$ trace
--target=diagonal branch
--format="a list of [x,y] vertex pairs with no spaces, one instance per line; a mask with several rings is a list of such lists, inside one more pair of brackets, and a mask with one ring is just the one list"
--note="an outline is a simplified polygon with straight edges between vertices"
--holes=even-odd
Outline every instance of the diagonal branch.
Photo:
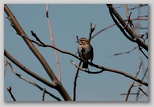
[[[16,76],[25,81],[29,83],[29,84],[33,84],[32,85],[37,87],[39,89],[43,91],[45,89],[43,88],[34,82],[27,79],[20,74],[16,72],[14,68],[12,67],[11,63],[7,61],[7,63],[9,66],[11,70]],[[59,98],[49,92],[50,91],[45,90],[44,93],[46,93],[50,95],[52,97],[59,101],[61,101]]]
[[114,56],[116,56],[124,54],[128,54],[134,50],[138,48],[138,46],[137,46],[132,49],[125,52],[116,53],[112,55],[109,55],[109,57]]
[[110,9],[109,8],[109,12],[112,18],[115,23],[119,28],[126,38],[133,42],[135,41],[129,36],[128,35],[125,31],[125,28],[128,27],[128,24],[124,24],[126,25],[122,27],[119,22],[118,22],[114,16],[114,15]]
[[[57,79],[50,67],[43,57],[33,44],[28,40],[24,38],[23,39],[33,53],[38,59],[46,71],[52,81],[56,81]],[[17,34],[21,35],[25,35],[23,36],[28,37],[24,31],[21,27],[13,14],[7,6],[5,3],[4,8],[4,9],[9,18],[9,19],[11,23],[11,24],[15,30],[16,30]]]
[[10,94],[12,99],[15,101],[16,101],[16,100],[13,94],[12,93],[12,89],[10,85],[7,89]]
[[[143,47],[145,50],[148,51],[148,45],[143,42],[137,36],[128,26],[126,26],[127,24],[125,23],[125,21],[122,19],[122,17],[119,15],[119,13],[115,10],[115,8],[112,6],[112,4],[107,4],[108,9],[109,8],[109,12],[112,13],[118,20],[122,24],[123,27],[125,27],[125,29],[127,32],[133,38],[133,40],[135,40],[135,41],[139,46]],[[119,26],[118,27],[119,27]],[[126,27],[125,26],[126,26]]]
[[[93,35],[91,38],[92,39],[99,34],[104,31],[116,25],[115,23],[112,24],[102,29]],[[137,18],[133,18],[131,19],[132,21],[139,20],[148,20],[148,18],[144,18],[138,17]],[[126,22],[129,20],[127,19],[123,20]],[[119,21],[118,23],[120,23]]]
[[12,62],[21,69],[28,74],[41,82],[48,86],[52,88],[55,88],[55,84],[48,81],[36,74],[32,71],[27,68],[19,62],[5,50],[4,51],[4,55]]
[[[51,80],[55,83],[56,83],[57,87],[56,87],[58,91],[64,99],[65,100],[70,101],[71,99],[70,97],[60,82],[57,78],[52,70],[44,58],[32,43],[32,42],[24,38],[23,39],[29,48],[37,58],[40,62],[44,68],[46,72],[49,76]],[[23,36],[28,37],[22,28],[19,24],[15,17],[11,11],[5,3],[4,8],[5,13],[8,15],[8,18],[13,28],[16,30],[17,34],[21,35],[25,35]]]
[[[127,95],[125,101],[128,101],[128,98],[130,94],[131,90],[134,85],[135,81],[133,81],[128,90]],[[138,69],[136,73],[135,78],[137,78],[138,74],[139,74],[142,63],[142,61],[139,65]]]
[[20,74],[15,71],[12,66],[10,62],[7,61],[7,63],[9,66],[11,70],[16,76],[25,81],[29,83],[29,84],[33,84],[32,85],[37,87],[39,89],[43,91],[43,89],[45,94],[46,93],[50,95],[52,97],[59,101],[61,101],[59,98],[49,92],[50,91],[44,90],[44,88],[43,88],[34,82],[27,79]]

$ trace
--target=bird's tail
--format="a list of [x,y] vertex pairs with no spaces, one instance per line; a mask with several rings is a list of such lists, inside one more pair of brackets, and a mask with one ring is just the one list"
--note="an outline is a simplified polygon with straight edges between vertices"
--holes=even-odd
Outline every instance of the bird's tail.
[[82,67],[82,68],[86,68],[87,70],[88,66],[88,62],[83,62]]

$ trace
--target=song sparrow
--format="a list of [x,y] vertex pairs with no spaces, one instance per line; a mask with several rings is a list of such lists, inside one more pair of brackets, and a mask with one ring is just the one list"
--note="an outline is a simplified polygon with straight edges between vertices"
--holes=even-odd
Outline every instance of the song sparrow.
[[93,48],[90,43],[89,40],[88,40],[85,38],[80,38],[78,42],[79,46],[78,44],[78,51],[79,57],[83,58],[84,60],[83,65],[82,63],[82,68],[86,68],[87,70],[88,66],[88,62],[89,58],[92,63],[93,58]]

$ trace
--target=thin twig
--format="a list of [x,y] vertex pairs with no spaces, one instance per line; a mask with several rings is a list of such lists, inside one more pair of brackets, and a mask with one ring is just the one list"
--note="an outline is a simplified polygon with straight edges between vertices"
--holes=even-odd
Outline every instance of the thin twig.
[[[131,95],[136,95],[138,93],[129,93],[130,96]],[[128,93],[121,93],[123,94],[119,94],[122,95],[127,95]]]
[[36,34],[36,32],[35,34],[32,30],[31,32],[32,36],[34,36],[36,40],[42,44],[43,45],[45,44],[40,40]]
[[89,42],[90,42],[92,38],[92,34],[94,31],[96,27],[96,23],[94,26],[94,28],[91,22],[90,24],[90,29],[89,36],[89,40],[88,38]]
[[[76,101],[76,90],[77,80],[79,73],[79,69],[77,69],[76,74],[74,79],[74,83],[73,96],[73,101]],[[80,67],[82,62],[82,61],[80,61],[79,64]]]
[[144,92],[139,86],[139,91],[140,89],[143,93],[144,94],[148,97],[148,93],[147,95],[146,92]]
[[23,35],[19,35],[26,39],[36,44],[41,47],[49,47],[54,49],[62,53],[71,55],[72,56],[80,60],[84,60],[83,59],[79,57],[74,54],[70,53],[72,52],[65,51],[50,45],[43,43],[43,45],[41,40],[41,43],[38,41],[33,40]]
[[43,88],[34,82],[27,79],[20,74],[16,72],[15,68],[14,70],[10,62],[7,61],[7,63],[9,66],[11,70],[16,76],[25,81],[28,82],[28,83],[33,85],[34,86],[35,86],[42,91],[44,90],[44,92],[48,94],[55,99],[59,101],[61,101],[61,99],[60,99],[54,95],[49,92],[49,91],[43,89],[45,88]]
[[131,8],[128,9],[131,10],[137,9],[144,6],[148,6],[148,4],[141,4],[137,5]]
[[124,54],[128,54],[134,50],[138,48],[138,46],[137,46],[132,49],[128,51],[124,52],[116,53],[112,55],[109,55],[109,57],[114,56],[116,56]]
[[12,93],[12,89],[10,85],[7,89],[10,94],[12,99],[14,100],[12,101],[16,101],[16,100],[13,94]]
[[[128,101],[128,98],[132,88],[134,86],[135,80],[134,80],[130,86],[128,90],[127,95],[125,101]],[[135,78],[137,78],[138,74],[139,74],[142,63],[142,61],[139,65],[138,69],[136,73]]]
[[78,69],[85,72],[89,74],[98,74],[103,72],[103,70],[99,71],[91,71],[84,69],[79,66],[72,60],[70,62]]
[[4,77],[7,69],[7,61],[8,60],[4,59]]
[[110,25],[109,26],[104,28],[93,35],[91,38],[92,39],[99,34],[104,31],[116,25],[115,23]]
[[43,102],[45,98],[45,93],[46,89],[44,87],[43,89],[42,100]]
[[[139,94],[141,90],[139,88],[141,88],[142,84],[139,84],[139,86],[137,93],[136,100],[140,99],[139,98]],[[147,71],[145,71],[143,76],[141,80],[143,81],[148,71],[148,66],[146,70]]]
[[145,53],[145,51],[144,53],[142,49],[139,45],[139,49],[148,60],[148,57]]
[[125,4],[126,17],[128,20],[129,15],[128,4]]
[[[144,94],[144,93],[137,98],[139,99],[146,94]],[[148,91],[144,92],[147,93],[148,93]]]
[[[50,33],[50,37],[52,44],[52,46],[56,47],[56,46],[54,42],[53,34],[51,25],[50,20],[48,15],[49,11],[48,4],[46,6],[46,16],[47,20]],[[57,68],[58,74],[58,80],[61,81],[61,77],[60,68],[58,55],[56,50],[54,50],[54,56],[55,54]]]
[[[99,34],[104,31],[116,25],[115,23],[112,24],[102,29],[93,35],[91,39],[92,39]],[[134,18],[130,19],[133,21],[138,20],[148,20],[148,18],[136,17],[138,18]],[[127,22],[129,20],[127,19],[123,20]],[[119,21],[118,23],[120,23]]]

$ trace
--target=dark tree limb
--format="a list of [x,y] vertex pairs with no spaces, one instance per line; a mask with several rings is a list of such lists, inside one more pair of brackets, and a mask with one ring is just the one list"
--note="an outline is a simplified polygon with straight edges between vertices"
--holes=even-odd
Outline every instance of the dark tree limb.
[[74,66],[80,69],[80,70],[90,74],[98,74],[103,72],[106,71],[118,74],[122,75],[135,81],[144,85],[148,87],[148,83],[144,82],[144,81],[137,78],[133,76],[122,71],[109,68],[98,65],[88,61],[88,64],[92,66],[101,70],[102,71],[98,71],[94,72],[95,71],[91,72],[93,71],[88,71],[83,69],[78,66],[72,61],[70,62],[74,65],[76,65]]
[[[58,91],[64,99],[65,100],[69,101],[72,100],[64,88],[61,83],[57,78],[52,70],[44,58],[32,43],[32,42],[27,39],[23,38],[23,39],[29,48],[37,58],[40,62],[44,68],[46,72],[49,76],[51,80],[52,81],[58,85],[58,87],[56,87]],[[5,12],[8,16],[8,18],[13,28],[16,30],[17,34],[21,35],[25,35],[23,36],[28,37],[22,28],[19,24],[15,17],[6,4],[4,6],[4,10]]]
[[32,71],[27,68],[19,62],[13,57],[5,50],[4,51],[4,55],[12,62],[21,69],[25,72],[33,77],[43,83],[52,88],[55,88],[57,86],[55,84],[48,81],[36,74]]
[[[73,101],[76,101],[76,90],[77,80],[79,73],[79,69],[77,69],[76,74],[74,79],[74,83],[73,96]],[[80,67],[82,62],[80,60],[79,65]]]
[[[42,91],[43,91],[44,88],[43,88],[34,82],[27,79],[21,75],[22,74],[17,73],[15,69],[13,69],[13,67],[10,62],[6,61],[6,62],[9,66],[10,67],[12,72],[18,77],[23,80],[29,83],[29,84],[33,84],[31,85],[35,86]],[[54,95],[49,92],[50,91],[44,90],[44,93],[46,93],[58,101],[61,101],[61,99],[60,99]],[[42,77],[37,77],[40,78]],[[29,72],[29,71],[28,70],[28,72]],[[33,72],[33,74],[34,74],[34,73]],[[46,80],[45,79],[45,81],[46,81]]]
[[[117,19],[124,28],[125,26],[125,29],[126,31],[137,44],[142,47],[147,51],[148,51],[148,45],[146,44],[138,38],[136,34],[130,29],[122,18],[112,5],[113,4],[107,4],[107,6],[109,9],[110,14],[113,15],[115,15],[113,16],[117,18]],[[118,25],[117,26],[121,29]]]
[[16,101],[16,100],[13,94],[12,93],[12,89],[10,85],[7,89],[10,94],[12,99],[14,100],[12,101]]

